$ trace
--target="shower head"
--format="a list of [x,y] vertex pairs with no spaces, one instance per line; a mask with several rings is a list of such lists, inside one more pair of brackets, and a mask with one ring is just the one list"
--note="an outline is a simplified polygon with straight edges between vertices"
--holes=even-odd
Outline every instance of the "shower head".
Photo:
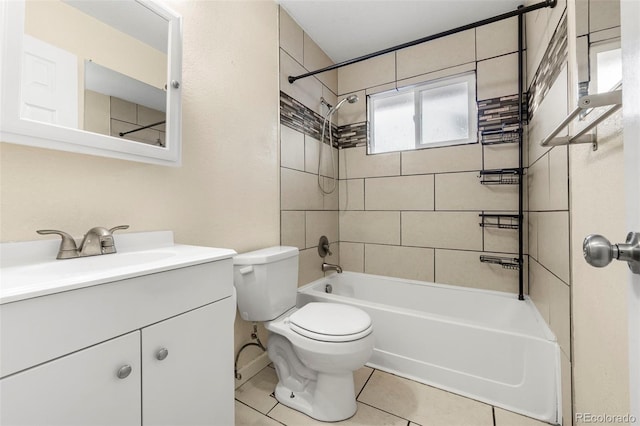
[[349,102],[351,104],[356,103],[359,99],[357,95],[351,95],[343,99],[333,108],[332,113],[336,112],[345,102]]

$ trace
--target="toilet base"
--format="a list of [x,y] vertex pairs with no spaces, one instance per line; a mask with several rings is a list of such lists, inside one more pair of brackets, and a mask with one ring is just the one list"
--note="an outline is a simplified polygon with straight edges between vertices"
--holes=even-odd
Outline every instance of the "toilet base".
[[275,396],[280,403],[305,414],[317,420],[331,422],[344,420],[353,416],[357,410],[354,387],[353,374],[349,373],[335,375],[318,373],[316,380],[308,383],[302,391],[292,391],[279,381],[276,387]]

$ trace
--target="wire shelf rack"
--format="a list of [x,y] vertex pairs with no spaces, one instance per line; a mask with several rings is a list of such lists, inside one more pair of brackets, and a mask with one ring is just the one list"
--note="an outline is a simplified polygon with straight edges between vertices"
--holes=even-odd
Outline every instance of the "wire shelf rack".
[[509,185],[518,184],[520,180],[520,170],[517,168],[509,168],[505,169],[480,170],[480,183],[484,185]]
[[494,264],[502,266],[505,269],[516,270],[520,269],[520,263],[518,258],[504,257],[496,256],[480,255],[480,262]]
[[518,229],[520,225],[519,215],[515,214],[494,214],[482,213],[478,215],[481,219],[480,226],[486,228],[513,229]]

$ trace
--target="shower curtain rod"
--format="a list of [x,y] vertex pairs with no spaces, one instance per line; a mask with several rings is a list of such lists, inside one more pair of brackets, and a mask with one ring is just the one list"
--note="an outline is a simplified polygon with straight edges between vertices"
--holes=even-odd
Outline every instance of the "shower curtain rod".
[[392,47],[388,48],[369,54],[345,61],[310,72],[296,76],[289,76],[288,80],[291,84],[300,79],[353,64],[385,54],[450,35],[516,16],[522,16],[527,13],[536,10],[547,7],[554,8],[557,4],[557,0],[545,0],[545,1],[524,7],[520,7],[516,10],[499,15],[459,27]]

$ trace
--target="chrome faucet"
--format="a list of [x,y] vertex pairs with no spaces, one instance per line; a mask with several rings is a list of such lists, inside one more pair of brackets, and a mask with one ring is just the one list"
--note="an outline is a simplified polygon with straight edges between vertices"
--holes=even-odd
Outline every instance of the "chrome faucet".
[[333,270],[337,272],[338,273],[342,273],[343,271],[341,267],[339,265],[331,264],[324,262],[322,264],[322,271],[325,272]]
[[122,225],[109,229],[102,227],[95,227],[89,230],[85,235],[78,250],[76,242],[71,235],[65,232],[57,230],[37,230],[36,232],[42,235],[55,234],[60,235],[62,239],[58,254],[56,259],[66,259],[91,256],[116,253],[116,250],[112,233],[118,230],[128,229],[129,225]]

